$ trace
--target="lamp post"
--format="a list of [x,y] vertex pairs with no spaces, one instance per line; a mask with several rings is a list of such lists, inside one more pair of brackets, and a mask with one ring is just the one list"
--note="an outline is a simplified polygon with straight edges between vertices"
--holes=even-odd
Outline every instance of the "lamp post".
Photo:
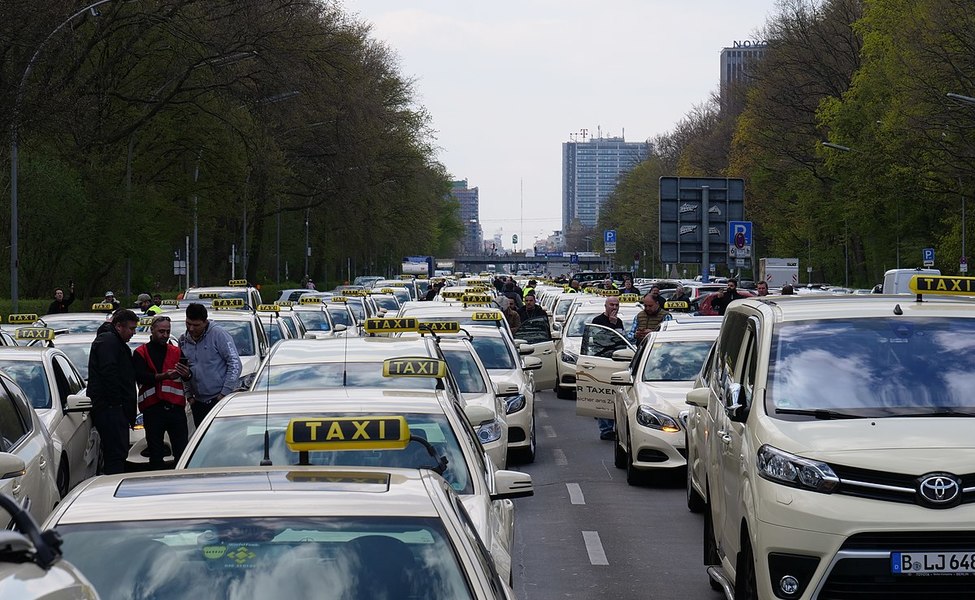
[[[36,48],[26,67],[18,85],[15,95],[10,127],[11,137],[11,241],[10,268],[12,311],[18,312],[19,294],[18,286],[19,266],[18,185],[18,158],[20,106],[22,101],[26,82],[41,52],[50,39],[76,18],[89,11],[97,17],[96,7],[114,0],[99,0],[72,14],[48,34]],[[124,0],[130,2],[135,0]]]
[[[900,268],[900,202],[899,196],[895,203],[896,220],[895,233],[896,242],[895,243],[896,268]],[[848,220],[844,215],[844,243],[845,277],[844,285],[849,288],[849,245]],[[848,153],[863,154],[862,152],[850,147],[822,140],[821,144],[825,147]]]

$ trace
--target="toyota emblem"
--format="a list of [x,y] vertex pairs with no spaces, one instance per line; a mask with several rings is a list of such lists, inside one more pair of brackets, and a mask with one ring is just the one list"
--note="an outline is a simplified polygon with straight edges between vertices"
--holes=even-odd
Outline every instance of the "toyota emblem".
[[960,493],[960,486],[956,478],[948,474],[940,473],[926,476],[921,479],[919,486],[919,492],[922,498],[928,502],[935,505],[942,506],[954,502],[958,497]]

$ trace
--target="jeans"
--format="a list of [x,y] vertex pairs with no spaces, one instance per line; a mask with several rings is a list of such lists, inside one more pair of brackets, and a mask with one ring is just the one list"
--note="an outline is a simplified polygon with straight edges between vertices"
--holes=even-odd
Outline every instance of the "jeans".
[[188,432],[184,407],[161,401],[147,408],[143,413],[144,425],[149,456],[149,464],[151,469],[161,469],[165,467],[165,450],[164,435],[168,433],[174,458],[174,462],[178,461],[187,444]]
[[614,432],[615,423],[614,419],[601,418],[597,418],[598,425],[600,434],[610,433]]
[[199,427],[201,422],[217,403],[217,399],[213,399],[211,402],[205,403],[199,400],[192,402],[191,407],[195,427]]
[[92,422],[99,434],[104,464],[102,474],[117,474],[125,472],[125,461],[128,455],[129,439],[129,420],[121,406],[100,405],[93,408],[91,412]]

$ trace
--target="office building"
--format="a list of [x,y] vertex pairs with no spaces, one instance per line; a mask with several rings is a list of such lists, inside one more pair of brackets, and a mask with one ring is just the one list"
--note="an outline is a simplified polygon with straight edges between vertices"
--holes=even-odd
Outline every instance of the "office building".
[[464,235],[460,242],[460,253],[473,255],[480,254],[483,250],[483,235],[479,217],[479,193],[477,187],[468,188],[468,180],[452,181],[451,196],[459,202],[459,217],[464,229]]
[[728,107],[734,89],[750,83],[755,68],[763,57],[768,47],[768,42],[743,40],[745,41],[734,41],[731,47],[722,48],[720,56],[720,92],[721,104],[723,108]]
[[615,189],[620,179],[649,155],[649,145],[645,142],[626,142],[623,137],[588,137],[587,130],[582,130],[581,134],[570,136],[571,141],[562,143],[563,161],[563,185],[562,230],[567,232],[574,219],[578,218],[582,225],[590,228],[596,225],[601,207],[606,199]]

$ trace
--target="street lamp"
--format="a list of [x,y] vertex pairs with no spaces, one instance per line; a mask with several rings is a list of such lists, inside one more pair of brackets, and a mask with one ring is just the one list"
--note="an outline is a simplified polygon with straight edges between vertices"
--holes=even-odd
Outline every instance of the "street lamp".
[[[43,48],[59,31],[70,23],[76,18],[90,11],[93,16],[98,16],[97,7],[114,0],[99,0],[72,14],[48,34],[36,48],[26,67],[18,85],[15,95],[10,127],[11,135],[11,243],[10,265],[12,310],[15,314],[18,310],[19,292],[18,287],[19,265],[18,247],[19,243],[18,210],[18,156],[20,107],[23,97],[26,82]],[[129,2],[136,0],[123,0]]]
[[[849,288],[849,245],[848,220],[844,215],[844,242],[845,280],[844,285]],[[896,256],[896,266],[900,269],[900,202],[898,198],[895,204],[896,214],[896,226],[895,228],[896,246],[895,252]],[[848,153],[864,154],[854,148],[822,140],[821,144],[825,147]]]
[[947,93],[946,96],[950,99],[957,101],[964,104],[975,105],[975,97],[967,96],[955,93]]

